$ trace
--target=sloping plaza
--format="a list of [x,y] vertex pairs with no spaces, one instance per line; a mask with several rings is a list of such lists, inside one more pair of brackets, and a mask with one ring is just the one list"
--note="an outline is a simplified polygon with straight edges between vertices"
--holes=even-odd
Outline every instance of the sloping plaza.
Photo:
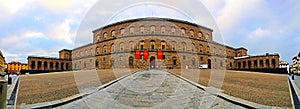
[[89,108],[111,108],[109,109],[118,108],[174,108],[178,109],[189,108],[210,108],[214,109],[229,108],[233,108],[240,109],[244,107],[234,104],[202,90],[187,82],[165,71],[157,70],[142,70],[125,78],[110,86],[106,88],[80,99],[57,108],[70,108],[74,109]]

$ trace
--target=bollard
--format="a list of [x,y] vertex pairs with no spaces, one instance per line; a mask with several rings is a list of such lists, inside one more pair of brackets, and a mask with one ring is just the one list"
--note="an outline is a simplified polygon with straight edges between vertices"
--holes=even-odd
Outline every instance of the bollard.
[[1,76],[0,78],[0,109],[6,109],[7,107],[7,81],[5,79],[1,79]]
[[11,85],[12,83],[12,78],[9,74],[8,79],[8,85]]

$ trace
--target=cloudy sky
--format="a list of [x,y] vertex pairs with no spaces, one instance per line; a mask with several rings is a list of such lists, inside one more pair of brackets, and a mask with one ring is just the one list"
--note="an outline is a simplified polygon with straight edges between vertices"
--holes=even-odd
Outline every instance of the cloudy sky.
[[[248,54],[253,55],[258,55],[267,53],[280,53],[280,59],[291,63],[291,58],[300,52],[300,0],[206,0],[180,0],[173,4],[171,0],[164,0],[171,3],[168,5],[159,6],[164,3],[158,3],[155,5],[143,5],[145,1],[153,3],[157,0],[98,0],[7,0],[0,0],[0,49],[6,58],[6,62],[17,61],[27,63],[27,56],[43,56],[58,57],[58,51],[64,48],[71,49],[79,45],[78,42],[87,44],[91,42],[92,36],[91,31],[106,24],[117,21],[132,18],[152,16],[175,18],[195,22],[201,25],[213,28],[215,30],[219,29],[213,37],[218,37],[222,36],[222,40],[215,40],[234,47],[244,47],[248,49]],[[197,20],[211,15],[218,28],[208,24],[205,21]],[[205,8],[211,14],[206,14],[198,11]],[[138,2],[133,5],[133,1]],[[196,11],[187,10],[192,9]]]

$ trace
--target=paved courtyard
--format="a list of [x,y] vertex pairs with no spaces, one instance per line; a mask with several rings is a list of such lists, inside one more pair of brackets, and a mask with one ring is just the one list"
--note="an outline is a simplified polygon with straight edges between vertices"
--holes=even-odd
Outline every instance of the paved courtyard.
[[145,71],[140,71],[125,78],[101,90],[75,101],[71,102],[67,104],[56,108],[70,108],[74,109],[91,108],[106,108],[104,109],[123,108],[128,109],[135,108],[173,108],[177,109],[190,108],[204,108],[221,109],[225,108],[238,109],[245,108],[240,106],[224,100],[208,93],[181,79],[167,72],[158,70],[143,70]]

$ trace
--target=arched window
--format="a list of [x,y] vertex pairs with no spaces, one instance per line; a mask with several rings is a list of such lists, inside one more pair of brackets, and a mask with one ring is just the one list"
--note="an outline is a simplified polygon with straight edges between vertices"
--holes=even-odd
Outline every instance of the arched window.
[[129,44],[129,47],[132,52],[133,49],[133,44],[132,40]]
[[207,41],[209,39],[209,35],[210,34],[206,33],[205,38]]
[[203,51],[203,46],[204,45],[200,44],[199,49],[200,53],[204,52]]
[[176,31],[176,29],[173,25],[171,28],[172,35],[174,35]]
[[143,34],[144,34],[144,26],[140,26],[140,33]]
[[125,49],[123,47],[124,43],[122,41],[119,45],[120,51],[123,51]]
[[111,46],[111,52],[115,52],[115,45],[113,43]]
[[186,43],[184,42],[182,42],[182,51],[186,51]]
[[177,58],[175,57],[173,57],[173,65],[175,66],[177,62]]
[[151,50],[154,50],[155,48],[155,41],[153,40],[150,42]]
[[98,50],[100,50],[98,46],[96,49],[96,53],[99,54],[100,51]]
[[210,48],[211,47],[207,46],[207,53],[210,53]]
[[194,30],[191,29],[190,32],[190,36],[193,37],[194,37]]
[[114,65],[114,59],[111,59],[110,62],[111,67],[115,66]]
[[104,41],[107,37],[107,33],[105,31],[104,36]]
[[213,54],[216,54],[216,47],[213,47],[213,51],[212,49]]
[[129,57],[129,66],[133,66],[133,57]]
[[112,30],[111,35],[113,37],[115,37],[115,30]]
[[134,27],[130,27],[130,34],[134,34]]
[[163,41],[161,43],[161,49],[164,50],[166,49],[166,43],[167,42]]
[[139,44],[139,48],[140,50],[144,50],[144,41],[141,41]]
[[102,58],[102,62],[106,62],[106,58],[104,58],[106,57]]
[[192,52],[194,52],[195,44],[193,42],[191,49]]
[[203,35],[202,32],[199,32],[198,35],[199,39],[203,40],[201,39],[203,39]]
[[172,50],[176,50],[176,42],[174,40],[172,43]]
[[196,63],[194,57],[192,60],[192,65],[194,66]]
[[93,55],[93,48],[90,48],[90,55]]
[[98,60],[96,60],[95,63],[95,67],[97,68],[99,64]]
[[155,26],[153,25],[149,28],[151,28],[151,33],[154,34],[155,32]]
[[125,29],[123,28],[121,28],[120,31],[121,36],[124,36],[125,32]]
[[107,48],[105,44],[103,47],[103,53],[106,53],[107,52]]
[[181,28],[181,35],[184,36],[185,36],[185,28]]
[[97,41],[101,41],[100,40],[101,35],[100,34],[96,34],[96,37]]
[[165,26],[161,26],[161,34],[165,34]]
[[120,62],[123,61],[123,57],[122,54],[119,58]]

